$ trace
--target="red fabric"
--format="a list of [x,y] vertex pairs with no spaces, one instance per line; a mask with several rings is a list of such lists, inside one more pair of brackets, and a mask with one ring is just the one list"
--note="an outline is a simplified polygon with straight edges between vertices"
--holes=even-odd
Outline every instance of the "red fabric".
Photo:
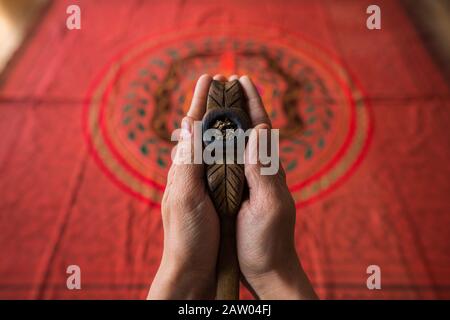
[[[161,255],[163,237],[159,205],[168,158],[160,152],[164,143],[142,150],[143,137],[136,128],[131,139],[120,123],[127,92],[145,94],[142,88],[134,90],[132,82],[140,70],[161,77],[167,70],[167,62],[155,59],[171,48],[184,55],[191,40],[200,52],[207,52],[205,41],[212,38],[213,47],[220,42],[210,31],[240,29],[246,37],[238,45],[260,46],[268,36],[267,48],[281,50],[277,61],[287,70],[298,69],[285,67],[294,57],[315,71],[317,79],[309,74],[301,87],[301,114],[306,117],[309,79],[322,80],[335,101],[331,104],[331,128],[310,152],[297,148],[293,137],[282,141],[282,155],[297,206],[296,242],[301,261],[321,298],[450,298],[450,203],[448,199],[450,188],[450,137],[447,132],[450,121],[449,90],[402,8],[395,1],[377,1],[382,10],[382,31],[370,31],[365,28],[367,1],[162,1],[99,1],[77,1],[81,8],[82,29],[70,31],[65,28],[66,8],[75,1],[54,1],[17,60],[0,89],[0,250],[0,298],[144,298],[157,269]],[[204,70],[230,73],[245,70],[254,77],[274,120],[284,131],[291,118],[280,113],[279,92],[285,90],[282,80],[273,82],[252,66],[266,66],[260,55],[245,58],[229,46],[224,56],[190,61],[180,79],[181,87],[169,92],[183,107],[191,94],[193,81]],[[104,93],[101,83],[115,65],[121,68],[107,95],[103,120],[96,118],[97,92]],[[82,273],[82,291],[71,291],[66,288],[66,267],[72,264],[80,265]],[[140,44],[149,45],[154,39],[173,39],[171,43],[161,45],[159,51],[144,52],[127,66],[127,59]],[[366,268],[372,264],[380,265],[382,275],[382,290],[368,290]],[[310,103],[317,109],[324,94],[315,81]],[[308,191],[308,185],[327,175],[319,188]],[[303,130],[313,129],[318,119],[309,117]],[[147,108],[144,125],[158,114]],[[163,119],[172,121],[180,118],[175,112]],[[343,171],[332,176],[332,169],[342,165]],[[311,142],[306,133],[302,131],[305,141]]]

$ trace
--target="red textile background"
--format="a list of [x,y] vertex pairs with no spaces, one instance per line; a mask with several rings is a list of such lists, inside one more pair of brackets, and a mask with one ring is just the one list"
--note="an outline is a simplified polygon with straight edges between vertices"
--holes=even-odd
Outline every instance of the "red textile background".
[[[450,134],[450,97],[448,88],[417,35],[409,19],[396,1],[377,1],[382,10],[382,31],[369,31],[365,25],[368,1],[142,1],[97,0],[93,1],[54,1],[9,73],[0,91],[0,298],[145,298],[161,257],[163,236],[159,208],[130,194],[96,161],[85,135],[84,105],[91,101],[90,88],[106,63],[119,53],[145,38],[164,37],[166,30],[181,33],[189,26],[206,31],[219,25],[226,28],[242,25],[265,26],[264,32],[275,32],[282,41],[286,35],[278,30],[302,33],[340,61],[354,77],[371,118],[371,129],[367,129],[367,149],[352,172],[331,190],[314,201],[299,206],[297,213],[296,244],[303,264],[321,298],[450,298],[450,202],[448,196],[450,192]],[[72,291],[66,289],[66,267],[72,264],[80,265],[82,272],[82,290]],[[70,31],[65,28],[67,6],[74,3],[81,5],[82,29]],[[382,275],[382,290],[368,290],[366,268],[372,264],[380,265]],[[225,57],[225,67],[234,68]]]

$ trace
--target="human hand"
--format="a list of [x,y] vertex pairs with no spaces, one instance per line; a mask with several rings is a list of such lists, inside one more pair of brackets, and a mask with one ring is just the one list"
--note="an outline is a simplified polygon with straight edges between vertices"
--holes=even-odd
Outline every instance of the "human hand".
[[[168,180],[162,203],[162,210],[165,239],[163,256],[160,267],[150,289],[148,299],[158,299],[214,298],[216,276],[215,272],[219,238],[219,223],[216,211],[208,195],[204,181],[203,165],[185,164],[174,164],[169,171]],[[282,169],[275,176],[260,176],[260,163],[253,165],[246,164],[245,172],[251,195],[243,204],[237,219],[237,245],[240,268],[247,284],[257,297],[268,299],[310,299],[316,297],[302,269],[296,253],[293,239],[295,220],[295,207],[287,187]],[[244,76],[239,79],[249,99],[249,113],[256,130],[270,128],[270,123],[259,96],[249,78]],[[188,127],[195,120],[200,120],[204,114],[207,94],[211,80],[210,76],[203,76],[198,80],[191,107],[183,123],[183,127]],[[256,152],[256,135],[252,134],[246,152]],[[193,143],[192,137],[183,137],[179,144]],[[227,81],[223,76],[219,75],[213,79]],[[231,76],[229,81],[237,79],[237,76]]]
[[[206,189],[204,169],[203,164],[181,164],[173,163],[169,171],[161,208],[164,232],[164,250],[160,266],[148,294],[148,299],[214,299],[215,295],[216,275],[216,264],[220,236],[218,216]],[[179,150],[190,145],[190,150],[194,151],[193,122],[201,120],[205,112],[207,95],[212,78],[207,75],[203,75],[198,80],[188,115],[183,119],[181,138],[176,148]]]
[[[276,175],[261,175],[261,164],[258,160],[257,164],[245,164],[245,174],[249,190],[249,198],[243,202],[237,217],[237,246],[239,265],[248,287],[260,299],[316,299],[317,297],[307,277],[302,268],[296,252],[294,241],[294,233],[296,212],[293,199],[287,187],[285,174],[281,165]],[[271,124],[255,86],[247,76],[243,76],[239,80],[248,98],[248,110],[254,129],[247,144],[246,153],[246,159],[257,159],[258,129],[271,129]],[[238,76],[232,76],[229,80],[234,80]]]

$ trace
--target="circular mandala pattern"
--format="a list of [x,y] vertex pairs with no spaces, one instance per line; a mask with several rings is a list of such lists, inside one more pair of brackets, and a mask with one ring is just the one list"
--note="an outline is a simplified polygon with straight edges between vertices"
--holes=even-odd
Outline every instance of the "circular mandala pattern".
[[279,34],[246,28],[213,32],[190,30],[144,40],[115,57],[93,84],[88,95],[84,117],[86,136],[94,156],[107,174],[122,187],[132,194],[153,204],[159,205],[161,200],[171,159],[172,144],[170,137],[173,130],[177,128],[188,108],[196,81],[201,74],[249,74],[256,84],[275,128],[280,128],[280,149],[281,161],[286,171],[289,187],[298,206],[304,205],[317,199],[339,184],[359,163],[367,148],[371,130],[370,113],[361,91],[341,64],[324,50],[302,37],[285,35],[279,41]]

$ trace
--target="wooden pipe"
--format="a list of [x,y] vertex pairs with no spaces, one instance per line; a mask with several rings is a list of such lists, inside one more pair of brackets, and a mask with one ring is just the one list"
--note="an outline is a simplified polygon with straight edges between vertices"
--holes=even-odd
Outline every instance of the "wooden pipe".
[[[244,164],[237,164],[235,151],[234,163],[225,163],[225,157],[222,163],[206,164],[206,176],[209,193],[219,216],[220,224],[220,244],[217,265],[217,282],[216,299],[225,300],[239,300],[239,285],[240,271],[237,257],[236,240],[236,217],[241,205],[245,184]],[[245,108],[246,99],[242,88],[238,80],[223,82],[213,80],[208,93],[207,108],[202,124],[203,130],[214,129],[221,130],[224,150],[227,144],[231,144],[236,147],[235,138],[227,136],[226,129],[238,129],[247,130],[250,126],[250,121]]]

